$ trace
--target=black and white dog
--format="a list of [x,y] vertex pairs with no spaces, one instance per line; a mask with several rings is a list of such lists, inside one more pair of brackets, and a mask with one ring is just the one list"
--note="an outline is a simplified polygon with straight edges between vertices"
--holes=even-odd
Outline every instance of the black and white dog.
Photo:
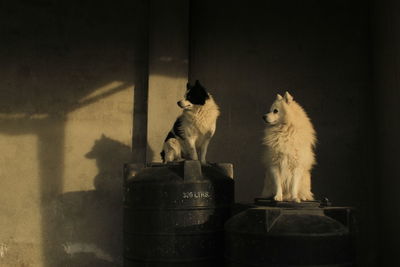
[[217,119],[220,113],[217,105],[214,101],[212,97],[202,85],[197,80],[192,87],[188,82],[185,98],[177,103],[183,110],[182,114],[176,119],[173,127],[166,137],[161,154],[164,163],[174,161],[178,161],[186,159],[191,160],[200,160],[202,164],[206,164],[206,154],[209,143],[215,132]]

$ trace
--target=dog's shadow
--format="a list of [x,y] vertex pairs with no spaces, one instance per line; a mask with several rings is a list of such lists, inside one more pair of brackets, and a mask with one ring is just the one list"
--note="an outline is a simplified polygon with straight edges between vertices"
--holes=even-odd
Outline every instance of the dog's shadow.
[[122,227],[122,204],[123,163],[130,162],[132,153],[130,147],[103,135],[97,139],[89,152],[84,155],[86,158],[95,160],[98,168],[98,172],[94,179],[95,190],[70,192],[60,195],[54,203],[55,218],[54,219],[54,226],[59,236],[58,240],[63,240],[63,243],[53,250],[58,256],[57,266],[92,266],[101,267],[122,266],[122,248],[123,244]]
[[94,177],[94,186],[98,192],[106,195],[110,198],[116,201],[120,200],[122,195],[122,177],[123,173],[122,168],[123,163],[129,162],[131,157],[131,152],[130,147],[112,139],[107,137],[103,134],[100,139],[96,140],[91,150],[84,156],[89,159],[95,159],[98,170],[98,174]]

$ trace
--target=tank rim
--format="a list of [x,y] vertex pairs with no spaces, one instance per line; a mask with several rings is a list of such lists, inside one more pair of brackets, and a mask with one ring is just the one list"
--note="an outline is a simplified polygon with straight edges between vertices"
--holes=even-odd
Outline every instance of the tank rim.
[[281,208],[294,208],[298,209],[307,208],[319,208],[324,206],[322,202],[317,200],[309,201],[296,202],[292,201],[275,201],[274,199],[270,198],[255,198],[254,200],[254,204],[258,206],[274,207]]

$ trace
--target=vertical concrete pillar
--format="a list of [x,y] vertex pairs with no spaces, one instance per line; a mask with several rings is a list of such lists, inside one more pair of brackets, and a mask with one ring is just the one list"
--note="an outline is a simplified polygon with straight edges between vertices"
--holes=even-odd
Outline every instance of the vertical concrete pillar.
[[161,161],[160,154],[164,140],[174,121],[181,111],[176,102],[182,98],[185,91],[188,75],[188,40],[189,28],[188,24],[189,18],[189,1],[185,0],[175,0],[171,1],[155,0],[150,0],[149,29],[149,70],[148,93],[148,112],[147,145],[147,162]]

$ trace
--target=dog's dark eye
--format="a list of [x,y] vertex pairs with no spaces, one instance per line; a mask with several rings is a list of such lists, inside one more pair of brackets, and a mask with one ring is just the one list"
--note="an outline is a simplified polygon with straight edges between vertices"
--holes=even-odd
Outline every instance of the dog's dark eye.
[[275,109],[274,108],[273,113],[278,113],[278,111],[279,110]]

